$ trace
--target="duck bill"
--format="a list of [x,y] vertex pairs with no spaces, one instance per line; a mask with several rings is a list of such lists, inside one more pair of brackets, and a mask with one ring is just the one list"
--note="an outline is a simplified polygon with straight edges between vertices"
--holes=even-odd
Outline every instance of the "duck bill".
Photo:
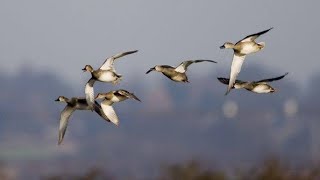
[[155,71],[155,70],[154,66],[153,68],[151,68],[145,73],[147,74],[151,72],[151,71]]
[[59,101],[59,98],[55,100],[55,101]]
[[272,89],[271,88],[270,93],[275,93],[276,91],[276,89]]
[[86,72],[86,68],[83,68],[82,71],[85,72]]
[[223,45],[219,47],[221,48],[219,49],[225,49],[225,46]]

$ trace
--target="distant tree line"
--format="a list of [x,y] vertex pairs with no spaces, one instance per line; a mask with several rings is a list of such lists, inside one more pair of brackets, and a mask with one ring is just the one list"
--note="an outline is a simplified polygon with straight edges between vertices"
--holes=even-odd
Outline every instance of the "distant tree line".
[[[244,171],[240,170],[237,170],[231,174],[214,168],[206,167],[198,161],[188,161],[182,164],[173,164],[164,166],[159,169],[159,175],[155,177],[146,178],[146,180],[230,180],[228,179],[235,180],[320,180],[320,166],[314,166],[306,168],[297,168],[281,162],[278,158],[271,158],[264,161],[259,165],[251,168]],[[86,172],[80,174],[60,173],[62,174],[48,175],[39,177],[40,179],[49,180],[115,180],[119,179],[104,170],[95,167],[90,169]],[[0,168],[0,180],[11,180],[12,178],[6,172],[6,168],[2,165]],[[128,180],[135,180],[138,178],[128,178]]]

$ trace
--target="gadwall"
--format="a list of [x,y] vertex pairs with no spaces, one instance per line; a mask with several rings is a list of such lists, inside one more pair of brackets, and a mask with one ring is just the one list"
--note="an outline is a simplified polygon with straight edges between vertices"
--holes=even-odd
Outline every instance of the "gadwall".
[[108,118],[112,122],[117,125],[119,124],[119,119],[117,115],[112,106],[115,103],[123,101],[127,99],[134,99],[141,102],[139,98],[137,98],[134,94],[122,89],[118,90],[116,90],[105,93],[99,93],[96,97],[95,99],[103,99],[102,103],[101,101],[101,106],[104,113]]
[[[80,98],[74,97],[70,99],[63,96],[59,96],[55,101],[57,101],[67,103],[66,107],[63,109],[60,115],[59,136],[58,143],[59,145],[62,143],[67,127],[69,119],[72,114],[75,110],[91,110],[91,109],[87,103],[85,98]],[[105,120],[109,122],[111,122],[110,121],[106,115],[104,113],[100,105],[95,101],[94,106],[94,111],[98,114]]]
[[252,34],[239,41],[235,44],[228,42],[227,42],[219,48],[222,48],[220,49],[229,48],[234,50],[233,62],[232,60],[232,62],[230,74],[230,79],[228,87],[226,92],[225,95],[227,95],[230,91],[238,75],[241,70],[241,67],[244,61],[246,55],[257,52],[264,48],[265,47],[265,43],[264,42],[256,43],[255,40],[256,39],[261,35],[266,33],[272,29],[272,28],[265,30],[258,33]]
[[210,60],[186,60],[188,61],[183,61],[181,64],[176,67],[174,67],[167,65],[157,65],[146,72],[146,74],[150,73],[151,71],[155,71],[163,73],[165,76],[172,80],[176,82],[189,82],[186,73],[188,66],[189,66],[194,63],[204,62],[208,62],[217,63],[216,61]]
[[[273,87],[268,84],[268,82],[276,81],[281,79],[285,77],[288,73],[286,73],[283,75],[278,77],[256,81],[249,82],[238,80],[237,79],[232,87],[232,88],[239,89],[243,88],[249,91],[257,93],[273,93],[276,91]],[[222,83],[228,85],[229,83],[229,79],[220,77],[216,78]]]

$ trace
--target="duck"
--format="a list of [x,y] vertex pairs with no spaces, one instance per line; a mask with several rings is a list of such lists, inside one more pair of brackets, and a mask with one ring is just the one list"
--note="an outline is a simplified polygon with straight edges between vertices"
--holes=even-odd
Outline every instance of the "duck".
[[96,100],[101,99],[103,99],[102,103],[101,101],[101,106],[104,113],[110,120],[113,123],[117,125],[119,125],[119,119],[113,107],[111,106],[115,103],[116,103],[129,99],[133,99],[138,101],[141,102],[141,100],[132,93],[128,92],[129,91],[122,89],[118,89],[120,90],[116,90],[110,91],[106,93],[98,93],[96,97],[95,98]]
[[189,83],[186,73],[188,66],[189,66],[194,63],[207,62],[216,63],[218,62],[211,60],[207,60],[199,59],[197,60],[190,60],[184,61],[177,66],[178,67],[174,67],[167,65],[157,65],[147,71],[146,74],[148,74],[153,71],[161,72],[164,75],[171,80],[176,82],[180,82]]
[[229,93],[233,86],[237,77],[241,70],[242,65],[246,56],[246,55],[250,54],[255,53],[261,50],[265,47],[265,43],[263,42],[256,43],[255,40],[256,39],[261,35],[266,33],[272,29],[273,29],[273,27],[266,30],[253,34],[247,36],[241,40],[234,44],[230,42],[227,42],[220,46],[220,49],[225,49],[225,48],[234,50],[233,60],[231,65],[230,78],[227,90],[225,94],[226,95]]
[[85,65],[85,66],[82,70],[85,72],[89,72],[91,73],[91,77],[88,81],[85,86],[85,93],[87,102],[92,111],[94,110],[94,105],[93,107],[94,101],[94,91],[93,86],[95,82],[95,81],[106,82],[110,82],[115,85],[119,83],[122,78],[122,75],[117,73],[114,67],[114,61],[124,56],[138,52],[138,50],[134,50],[132,51],[128,51],[119,53],[112,56],[106,59],[99,69],[95,70],[93,68],[91,65]]
[[[58,145],[59,145],[62,143],[67,127],[69,119],[74,111],[77,110],[91,110],[85,98],[79,97],[74,97],[70,98],[70,99],[64,96],[60,96],[54,101],[60,102],[67,103],[67,104],[60,114],[59,128]],[[101,117],[105,120],[109,122],[111,122],[108,118],[104,113],[100,105],[95,101],[94,106],[94,111]]]
[[[236,80],[232,88],[236,89],[240,89],[243,88],[249,91],[256,93],[272,93],[276,92],[275,88],[268,84],[268,82],[276,81],[281,79],[288,75],[288,72],[284,74],[284,75],[272,78],[260,80],[258,81],[253,81],[249,82],[249,81]],[[228,85],[229,83],[229,79],[220,77],[216,78],[222,83]]]

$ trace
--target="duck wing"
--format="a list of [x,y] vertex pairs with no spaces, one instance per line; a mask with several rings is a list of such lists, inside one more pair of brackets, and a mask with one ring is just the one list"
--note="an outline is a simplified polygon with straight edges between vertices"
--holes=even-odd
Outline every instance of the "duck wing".
[[94,109],[97,114],[99,115],[105,120],[109,122],[111,122],[108,117],[104,114],[103,110],[99,103],[95,101],[94,105]]
[[60,117],[59,126],[59,134],[58,145],[60,145],[62,143],[67,127],[69,119],[72,114],[75,110],[76,109],[67,105],[61,113]]
[[95,101],[94,98],[94,90],[93,86],[96,80],[92,78],[86,83],[85,87],[85,91],[86,99],[88,106],[91,106],[89,107],[93,108],[94,102]]
[[119,120],[117,115],[112,106],[113,103],[109,102],[111,101],[105,100],[101,102],[101,105],[103,113],[105,114],[112,123],[118,126],[119,124]]
[[229,84],[228,85],[227,92],[224,94],[226,95],[228,94],[234,85],[235,82],[238,75],[241,70],[241,68],[245,58],[245,55],[241,55],[237,53],[234,53],[233,59],[231,67],[230,76]]
[[138,52],[138,50],[133,50],[135,51],[130,51],[119,53],[110,57],[106,59],[100,68],[102,70],[114,70],[112,71],[116,70],[114,68],[114,62],[115,60],[124,56]]
[[129,92],[125,90],[119,90],[115,93],[119,93],[121,95],[131,99],[134,99],[141,102],[141,100],[132,93]]
[[216,61],[210,60],[204,60],[201,59],[197,60],[190,60],[184,61],[179,65],[175,68],[176,73],[177,72],[184,73],[187,71],[188,66],[189,66],[194,63],[204,62],[208,62],[217,63]]
[[261,35],[266,33],[272,29],[274,28],[272,27],[268,29],[254,34],[249,35],[244,38],[236,43],[236,44],[240,42],[248,42],[253,41],[259,37]]
[[288,75],[288,72],[284,74],[284,75],[273,78],[265,79],[258,81],[255,82],[257,83],[266,82],[270,82],[279,80],[283,78],[287,75]]
[[[217,79],[222,83],[228,85],[229,83],[229,79],[227,78],[218,77]],[[237,80],[235,80],[235,84],[239,84],[246,83],[245,81]]]

